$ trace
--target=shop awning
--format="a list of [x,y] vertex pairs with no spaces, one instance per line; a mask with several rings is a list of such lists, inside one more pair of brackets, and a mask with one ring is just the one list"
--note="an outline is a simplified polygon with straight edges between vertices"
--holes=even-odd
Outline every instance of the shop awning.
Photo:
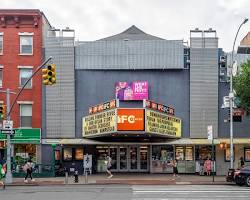
[[[106,142],[89,139],[82,138],[82,139],[73,138],[71,139],[42,139],[42,144],[58,144],[87,145],[102,145],[100,144],[107,145],[107,144],[114,145],[121,145],[134,144],[136,143],[126,142],[120,142],[106,141]],[[212,144],[211,140],[205,139],[196,139],[186,138],[182,138],[180,139],[153,143],[151,142],[145,142],[139,144],[148,145],[210,145]],[[234,144],[250,144],[250,138],[235,138],[233,141]],[[214,144],[217,145],[221,143],[225,143],[229,144],[231,139],[227,138],[216,138],[218,139],[214,139]]]
[[42,144],[74,144],[78,145],[82,144],[80,145],[89,144],[105,144],[107,143],[103,142],[87,139],[81,139],[74,138],[70,139],[44,139],[42,140]]

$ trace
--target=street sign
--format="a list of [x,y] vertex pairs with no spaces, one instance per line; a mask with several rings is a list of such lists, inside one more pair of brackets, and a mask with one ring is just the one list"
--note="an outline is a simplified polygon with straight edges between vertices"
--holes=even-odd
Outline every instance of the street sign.
[[213,129],[212,125],[208,125],[207,128],[207,135],[209,140],[213,140]]
[[13,121],[4,120],[3,123],[3,129],[8,129],[9,130],[13,129]]
[[3,134],[7,134],[14,135],[15,134],[15,130],[6,129],[2,129],[1,132]]

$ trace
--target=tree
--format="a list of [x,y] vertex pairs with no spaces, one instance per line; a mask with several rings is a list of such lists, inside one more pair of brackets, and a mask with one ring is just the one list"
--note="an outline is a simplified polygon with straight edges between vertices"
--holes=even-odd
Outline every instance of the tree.
[[248,60],[240,66],[240,73],[237,74],[233,79],[233,87],[236,93],[236,98],[240,99],[239,100],[239,107],[243,108],[245,110],[247,115],[250,115],[250,60]]

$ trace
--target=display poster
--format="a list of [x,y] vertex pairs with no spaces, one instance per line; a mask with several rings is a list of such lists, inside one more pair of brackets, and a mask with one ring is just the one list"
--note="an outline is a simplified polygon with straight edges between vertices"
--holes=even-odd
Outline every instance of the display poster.
[[145,130],[144,115],[144,109],[117,109],[117,115],[118,119],[117,128],[118,131],[143,131]]
[[244,152],[245,150],[245,161],[248,162],[250,161],[250,148],[245,148]]
[[85,169],[88,168],[92,168],[92,155],[86,154],[84,156],[84,161],[83,165]]
[[116,98],[120,100],[139,100],[148,99],[148,82],[146,81],[136,81],[132,82],[116,82],[115,85],[115,90]]
[[76,148],[75,151],[75,159],[78,160],[83,160],[83,149],[81,148]]
[[146,109],[146,131],[150,133],[154,133],[169,136],[169,137],[180,138],[181,136],[181,119],[168,115],[167,114],[154,111]]
[[193,149],[193,147],[186,147],[185,150],[185,160],[190,161],[194,160]]
[[225,151],[225,161],[230,161],[230,148],[226,148]]
[[175,152],[175,158],[178,160],[184,160],[184,147],[176,147]]
[[63,151],[63,160],[68,161],[72,160],[72,148],[64,148]]
[[110,110],[95,114],[87,116],[82,119],[82,126],[83,136],[88,136],[97,134],[110,133],[115,132],[116,130],[116,110],[114,109],[112,110]]
[[55,150],[55,159],[56,161],[60,160],[61,154],[60,155],[60,150]]

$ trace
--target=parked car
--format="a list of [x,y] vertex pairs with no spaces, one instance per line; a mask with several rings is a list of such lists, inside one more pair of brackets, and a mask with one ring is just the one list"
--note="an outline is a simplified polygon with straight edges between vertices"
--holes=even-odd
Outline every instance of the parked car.
[[250,166],[247,166],[239,170],[235,170],[234,175],[233,181],[238,185],[243,186],[241,185],[246,185],[250,187]]

